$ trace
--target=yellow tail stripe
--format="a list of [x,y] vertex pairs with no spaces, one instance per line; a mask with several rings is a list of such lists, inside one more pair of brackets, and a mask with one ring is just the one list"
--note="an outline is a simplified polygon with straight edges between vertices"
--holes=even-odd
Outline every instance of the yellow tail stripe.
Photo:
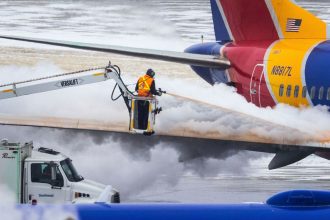
[[[271,0],[273,8],[269,10],[274,10],[272,13],[276,15],[278,24],[274,24],[279,26],[283,35],[284,39],[326,39],[327,35],[327,24],[323,21],[315,16],[311,13],[297,5],[290,0]],[[288,19],[297,19],[301,20],[301,24],[299,27],[297,32],[293,32],[287,31]]]

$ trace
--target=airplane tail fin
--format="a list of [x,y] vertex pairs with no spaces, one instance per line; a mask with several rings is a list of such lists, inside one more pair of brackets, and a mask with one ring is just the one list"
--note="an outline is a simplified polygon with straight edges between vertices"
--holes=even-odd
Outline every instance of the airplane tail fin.
[[267,40],[290,39],[323,39],[327,38],[327,24],[306,10],[295,4],[293,0],[214,0],[210,0],[216,39],[218,41],[254,41]]

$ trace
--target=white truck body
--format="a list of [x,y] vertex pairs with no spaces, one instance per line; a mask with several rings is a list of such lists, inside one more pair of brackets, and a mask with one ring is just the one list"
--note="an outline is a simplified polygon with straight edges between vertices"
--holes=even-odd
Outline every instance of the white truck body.
[[0,174],[1,184],[7,186],[15,195],[17,203],[32,204],[69,203],[78,203],[109,202],[116,203],[120,202],[119,194],[116,189],[90,180],[84,179],[77,173],[69,158],[58,152],[45,148],[40,148],[34,151],[32,142],[21,145],[20,143],[10,143],[7,141],[0,141]]

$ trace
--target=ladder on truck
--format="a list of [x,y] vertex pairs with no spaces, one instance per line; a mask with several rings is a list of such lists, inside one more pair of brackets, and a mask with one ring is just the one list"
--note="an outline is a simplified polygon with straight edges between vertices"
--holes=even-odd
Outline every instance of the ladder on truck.
[[[60,74],[23,81],[0,85],[0,100],[39,93],[85,85],[89,84],[98,83],[109,80],[113,80],[117,83],[113,89],[111,97],[114,102],[121,97],[123,98],[129,113],[129,132],[138,134],[151,135],[155,133],[154,129],[156,114],[160,114],[161,108],[157,108],[158,102],[157,97],[140,97],[132,93],[122,81],[120,68],[116,65],[112,65],[109,61],[109,65],[105,67],[95,68]],[[114,98],[113,95],[118,85],[120,93],[118,97]],[[143,102],[144,109],[139,108],[141,102]],[[69,77],[71,78],[56,79],[61,77]],[[95,71],[93,74],[84,74],[90,72]],[[145,122],[141,123],[142,115]],[[48,82],[39,82],[46,80]],[[80,76],[82,74],[86,75]]]

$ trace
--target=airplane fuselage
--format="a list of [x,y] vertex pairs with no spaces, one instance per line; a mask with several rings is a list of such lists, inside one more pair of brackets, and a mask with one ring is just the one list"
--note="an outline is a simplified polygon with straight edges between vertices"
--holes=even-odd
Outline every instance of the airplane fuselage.
[[178,203],[168,204],[164,203],[152,204],[109,204],[105,203],[85,204],[77,204],[60,206],[40,205],[34,207],[23,205],[17,206],[15,212],[24,216],[36,216],[33,218],[43,219],[46,213],[56,212],[64,216],[71,216],[71,218],[83,220],[89,219],[136,220],[169,220],[199,220],[203,219],[208,220],[218,220],[222,219],[241,220],[255,220],[259,219],[276,220],[290,220],[294,219],[305,220],[317,219],[318,220],[328,220],[330,215],[329,198],[330,193],[326,191],[304,190],[292,190],[294,191],[283,192],[275,195],[268,199],[266,203],[227,204],[182,204]]
[[221,56],[227,58],[231,63],[231,67],[227,70],[219,70],[212,68],[192,67],[195,72],[204,79],[211,84],[222,83],[226,83],[236,87],[238,93],[242,95],[249,101],[260,107],[273,106],[279,103],[284,103],[295,106],[306,106],[325,105],[330,106],[330,73],[327,72],[330,67],[330,41],[319,39],[285,39],[274,41],[246,41],[237,43],[233,42],[225,43],[221,42],[201,44],[195,45],[186,49],[186,52]]

